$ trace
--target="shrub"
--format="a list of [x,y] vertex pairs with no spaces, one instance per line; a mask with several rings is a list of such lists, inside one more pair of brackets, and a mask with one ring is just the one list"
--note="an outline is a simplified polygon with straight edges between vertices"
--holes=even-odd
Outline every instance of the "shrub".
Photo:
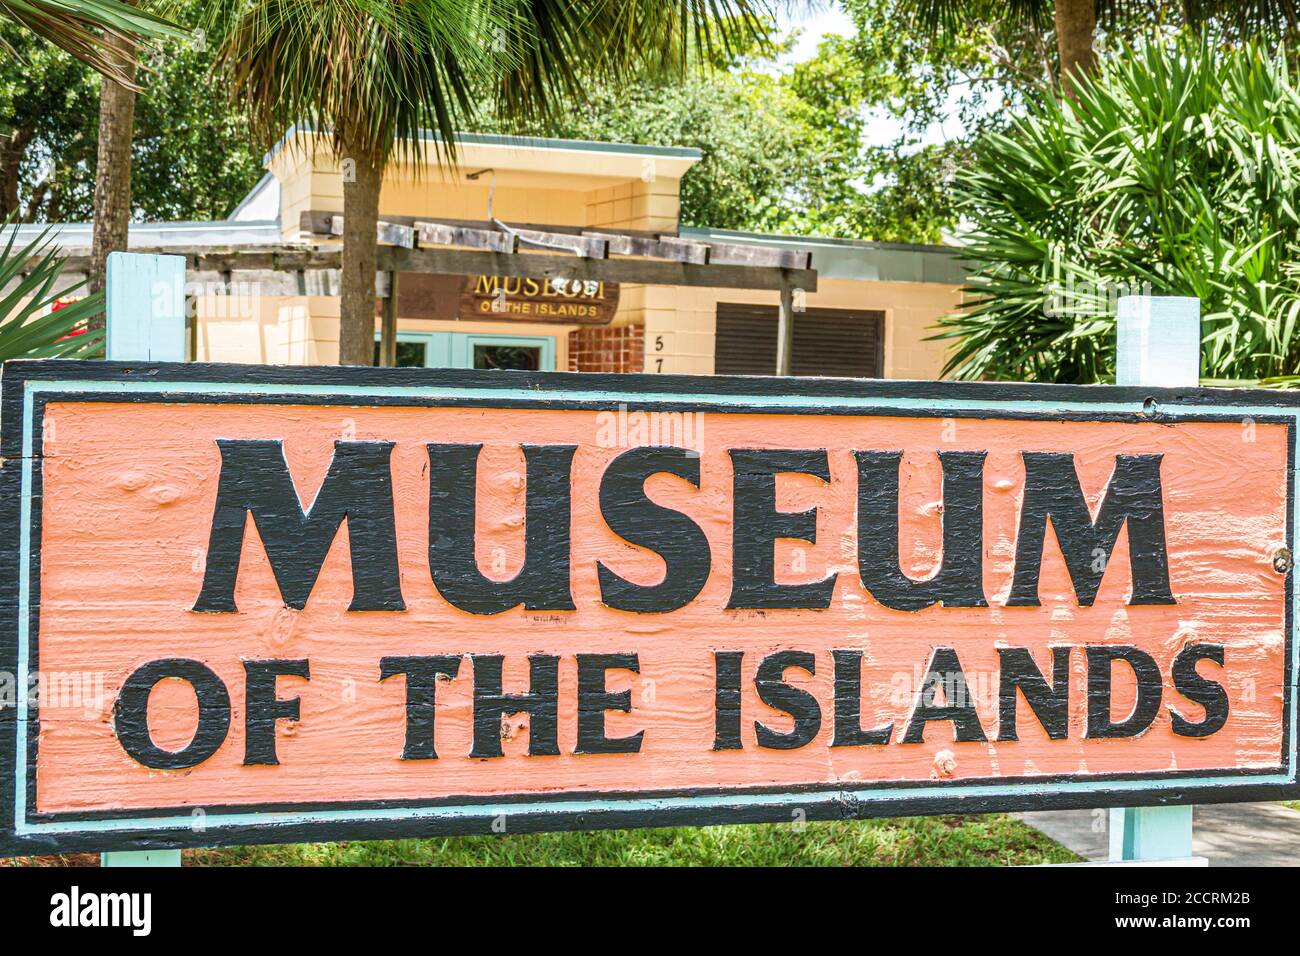
[[1119,48],[1101,59],[1099,74],[1077,86],[1077,104],[1047,92],[1002,134],[987,135],[977,147],[975,163],[958,177],[959,207],[969,226],[967,256],[973,268],[963,309],[941,320],[938,338],[955,339],[948,371],[962,377],[1085,383],[1113,380],[1116,299],[1130,293],[1194,296],[1202,302],[1202,376],[1211,380],[1271,379],[1300,371],[1300,96],[1283,52],[1272,54],[1253,44],[1225,50],[1208,39]]

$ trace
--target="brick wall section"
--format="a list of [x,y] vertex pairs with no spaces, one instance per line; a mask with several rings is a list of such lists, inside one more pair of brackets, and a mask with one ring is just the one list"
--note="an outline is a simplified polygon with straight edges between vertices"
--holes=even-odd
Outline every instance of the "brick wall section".
[[616,327],[590,327],[579,329],[569,334],[568,349],[570,371],[597,372],[640,372],[644,370],[644,327],[640,325],[625,325]]

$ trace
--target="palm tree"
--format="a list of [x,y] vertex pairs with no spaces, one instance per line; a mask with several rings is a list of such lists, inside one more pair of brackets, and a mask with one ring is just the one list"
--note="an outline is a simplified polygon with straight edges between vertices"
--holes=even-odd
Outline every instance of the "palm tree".
[[[126,248],[130,206],[130,150],[133,128],[137,42],[185,36],[185,31],[164,17],[116,0],[0,0],[0,13],[76,57],[102,74],[99,150],[96,174],[95,209],[90,285],[93,292],[103,290],[103,268],[109,251]],[[102,327],[102,314],[92,321]]]
[[[135,41],[127,37],[114,36],[108,39],[106,53],[117,72],[101,75],[95,185],[93,197],[93,225],[89,282],[92,292],[102,292],[106,285],[106,263],[110,252],[128,250],[129,228],[132,207],[131,180],[136,87],[137,49]],[[95,318],[95,325],[102,325],[105,317],[101,314]]]
[[1073,99],[1072,85],[1066,79],[1071,76],[1091,75],[1096,72],[1095,37],[1098,25],[1111,26],[1127,15],[1146,19],[1158,13],[1173,15],[1195,30],[1212,24],[1225,34],[1245,38],[1269,34],[1295,34],[1300,27],[1300,2],[1296,0],[1008,0],[904,0],[924,27],[932,31],[953,29],[963,21],[986,21],[1009,17],[1039,29],[1051,21],[1054,25],[1059,58],[1058,83]]
[[116,0],[0,0],[0,16],[5,16],[86,63],[99,72],[130,84],[133,80],[123,72],[121,60],[106,49],[115,41],[153,40],[185,35],[183,31],[165,18]]
[[340,363],[369,366],[373,359],[376,230],[381,179],[389,161],[415,160],[424,147],[422,132],[436,130],[439,161],[454,161],[456,134],[461,120],[475,111],[474,90],[493,90],[497,107],[508,117],[543,120],[562,95],[579,95],[583,75],[625,76],[634,69],[661,73],[683,68],[691,50],[765,34],[767,0],[235,0],[215,0],[209,24],[219,43],[217,65],[229,76],[232,98],[247,103],[253,128],[269,142],[302,120],[331,136],[337,155],[353,164],[354,175],[345,177],[340,344]]

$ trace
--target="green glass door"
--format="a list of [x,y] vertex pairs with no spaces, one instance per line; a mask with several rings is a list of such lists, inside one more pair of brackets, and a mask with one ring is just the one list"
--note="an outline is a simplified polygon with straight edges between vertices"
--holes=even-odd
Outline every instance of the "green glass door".
[[[399,332],[397,339],[397,367],[416,367],[467,368],[491,370],[555,371],[555,338],[550,336],[519,336],[488,334]],[[380,345],[376,335],[375,360],[378,364]]]

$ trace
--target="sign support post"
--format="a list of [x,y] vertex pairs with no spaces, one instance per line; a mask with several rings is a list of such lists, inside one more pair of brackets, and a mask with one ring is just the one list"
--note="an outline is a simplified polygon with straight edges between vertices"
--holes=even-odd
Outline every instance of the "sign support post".
[[386,280],[386,295],[382,301],[382,315],[380,360],[377,364],[384,367],[395,367],[397,347],[397,321],[398,271],[389,271]]
[[[106,358],[111,361],[163,361],[182,362],[186,360],[185,260],[183,256],[151,255],[114,252],[107,257],[105,315]],[[101,853],[101,865],[105,867],[180,867],[181,850],[122,851]]]
[[[1124,296],[1118,299],[1116,385],[1164,387],[1195,387],[1199,385],[1200,359],[1200,302],[1195,297]],[[1113,809],[1109,811],[1110,861],[1188,858],[1192,856],[1193,810],[1191,805]]]
[[783,274],[780,290],[780,301],[778,319],[777,348],[777,362],[776,375],[781,376],[792,376],[792,357],[794,310],[794,298],[793,289],[787,277]]

